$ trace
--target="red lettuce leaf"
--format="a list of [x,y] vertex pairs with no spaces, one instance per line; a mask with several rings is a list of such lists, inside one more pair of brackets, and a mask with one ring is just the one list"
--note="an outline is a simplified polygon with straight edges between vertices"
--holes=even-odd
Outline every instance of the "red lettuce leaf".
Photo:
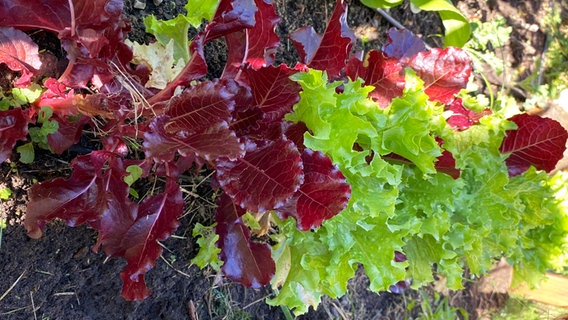
[[381,52],[372,49],[366,57],[366,67],[359,64],[358,60],[351,59],[347,71],[347,75],[354,80],[360,77],[365,81],[365,85],[370,85],[376,88],[368,95],[384,109],[389,105],[393,98],[401,96],[405,85],[403,66],[397,58],[391,58],[387,57]]
[[518,130],[510,130],[506,132],[506,136],[503,141],[500,150],[503,154],[510,154],[506,161],[510,176],[515,176],[524,172],[532,165],[537,169],[549,172],[553,170],[566,149],[566,142],[568,138],[568,133],[562,125],[553,119],[541,117],[537,115],[519,114],[508,119],[513,122],[518,126]]
[[235,159],[242,156],[245,153],[243,147],[233,130],[230,129],[227,123],[223,121],[212,125],[198,132],[191,133],[187,131],[170,132],[166,130],[170,122],[169,116],[158,116],[150,123],[149,128],[144,134],[144,147],[146,156],[158,162],[166,162],[173,161],[176,151],[181,155],[185,157],[189,157],[193,159],[198,158],[208,161],[213,161],[218,158],[222,157],[230,159]]
[[249,67],[244,69],[244,73],[249,81],[255,105],[260,108],[263,114],[263,122],[267,124],[282,121],[285,114],[292,112],[292,108],[299,100],[299,93],[301,89],[298,83],[292,81],[289,77],[298,71],[290,68],[285,65],[281,65],[278,67],[270,66],[261,68],[257,70]]
[[2,18],[0,21],[0,26],[12,26],[17,28],[44,29],[54,32],[58,32],[66,27],[70,25],[71,18],[68,0],[52,0],[48,1],[26,0],[3,0],[2,6],[0,6],[0,15]]
[[446,173],[455,179],[457,179],[460,177],[461,173],[460,169],[456,168],[456,163],[452,153],[447,150],[444,150],[441,156],[437,158],[437,162],[435,163],[435,167],[438,172]]
[[305,148],[304,141],[304,134],[310,130],[307,127],[304,122],[300,122],[293,124],[295,123],[286,122],[285,124],[284,133],[288,139],[292,141],[297,147],[302,154]]
[[220,236],[216,245],[221,249],[219,257],[224,262],[222,269],[226,276],[230,279],[246,286],[250,286],[258,288],[269,283],[275,272],[275,264],[272,258],[270,246],[264,243],[256,243],[250,239],[250,231],[239,218],[245,213],[245,210],[236,205],[227,194],[222,194],[219,198],[218,202],[217,213],[215,219],[218,223],[214,230]]
[[216,177],[222,189],[240,206],[251,212],[263,212],[274,209],[284,204],[298,189],[303,180],[301,156],[294,144],[290,141],[283,139],[275,141],[246,141],[246,153],[244,157],[234,160],[223,158],[219,159],[216,164]]
[[336,166],[333,165],[330,158],[324,154],[318,151],[315,152],[306,148],[302,154],[302,159],[304,166],[304,182],[294,196],[282,207],[277,209],[277,213],[284,218],[292,215],[297,221],[297,228],[303,231],[314,229],[320,226],[324,220],[328,220],[343,210],[347,206],[351,193],[351,188],[346,182],[345,178]]
[[253,28],[256,22],[255,16],[258,9],[255,4],[255,0],[221,0],[214,16],[210,23],[205,27],[205,42],[209,41],[246,28]]
[[26,140],[28,133],[28,120],[26,116],[26,112],[19,108],[5,111],[0,111],[0,164],[10,158],[12,151],[15,146],[17,141],[22,140]]
[[471,60],[466,52],[458,48],[449,47],[444,49],[434,48],[427,52],[421,52],[417,54],[408,61],[408,66],[415,70],[418,76],[424,81],[425,93],[428,94],[430,100],[434,101],[438,101],[444,104],[450,104],[454,99],[454,95],[458,93],[461,89],[465,88],[472,71],[472,65]]
[[107,190],[103,182],[103,174],[102,169],[109,156],[108,152],[98,151],[85,156],[78,156],[71,164],[73,171],[69,179],[58,178],[50,181],[34,184],[29,191],[29,200],[24,224],[29,236],[36,239],[41,237],[43,228],[46,222],[58,218],[65,220],[70,227],[98,220],[107,208]]
[[347,4],[342,0],[337,0],[335,8],[322,37],[318,36],[312,27],[304,28],[292,33],[290,36],[304,63],[313,69],[325,70],[331,79],[336,78],[345,66],[352,46],[355,40],[354,34],[347,24]]
[[186,132],[189,134],[202,131],[220,122],[229,122],[231,119],[231,113],[234,109],[235,102],[234,97],[239,91],[237,84],[233,81],[222,81],[220,82],[215,80],[203,82],[189,88],[179,95],[171,99],[167,107],[165,114],[170,117],[166,130],[171,133],[176,133],[180,131]]
[[387,34],[389,41],[383,48],[383,52],[389,57],[399,59],[403,63],[409,60],[413,56],[421,52],[428,51],[422,39],[418,37],[411,32],[406,29],[399,30],[395,28],[390,28]]
[[483,116],[491,114],[491,110],[487,109],[481,112],[476,112],[465,107],[461,98],[457,98],[448,106],[448,110],[453,113],[447,120],[448,125],[449,125],[458,131],[464,130],[468,128],[472,125],[478,123]]
[[88,117],[81,117],[75,121],[71,121],[65,117],[61,117],[56,114],[55,113],[51,119],[57,121],[59,125],[57,132],[47,135],[48,144],[53,151],[58,154],[61,154],[75,143],[79,142],[81,135],[83,131],[83,126],[90,123],[91,119]]
[[239,74],[239,70],[247,63],[256,69],[272,64],[274,60],[276,51],[280,43],[280,39],[275,32],[275,27],[280,20],[273,5],[269,1],[261,0],[254,0],[258,9],[255,15],[255,23],[254,27],[227,34],[225,38],[228,48],[228,57],[226,66],[223,72],[222,78],[234,78]]
[[[151,294],[144,281],[144,274],[155,265],[155,261],[159,258],[162,252],[162,248],[157,241],[166,240],[179,226],[178,217],[182,215],[184,203],[180,188],[173,178],[167,177],[166,182],[166,188],[163,193],[146,198],[140,205],[134,219],[126,230],[123,228],[116,230],[114,228],[108,231],[109,237],[120,240],[120,242],[110,243],[103,243],[106,252],[117,252],[127,260],[128,264],[120,274],[123,283],[122,296],[127,300],[143,300]],[[113,222],[117,223],[117,217],[113,217]],[[127,218],[126,223],[130,222]]]
[[21,31],[13,28],[8,28],[0,27],[0,64],[5,63],[12,71],[20,71],[22,74],[15,84],[18,87],[24,87],[29,85],[32,77],[37,74],[40,69],[42,64],[38,52],[38,47],[27,34]]

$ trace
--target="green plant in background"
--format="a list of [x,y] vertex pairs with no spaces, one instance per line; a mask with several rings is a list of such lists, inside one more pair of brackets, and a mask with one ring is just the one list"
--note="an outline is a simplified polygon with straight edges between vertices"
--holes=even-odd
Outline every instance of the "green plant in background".
[[524,108],[528,110],[535,107],[546,108],[546,102],[558,98],[561,92],[568,89],[568,69],[564,66],[568,65],[568,26],[562,18],[562,9],[558,6],[568,6],[564,3],[551,2],[548,15],[544,17],[542,23],[547,34],[545,49],[541,57],[538,62],[534,72],[519,85],[529,93],[529,97],[524,104]]
[[469,316],[466,310],[462,308],[456,308],[451,306],[447,296],[442,296],[438,293],[436,291],[432,297],[424,290],[420,290],[421,298],[420,307],[421,311],[417,319],[422,320],[448,320],[459,319],[461,315],[461,319],[468,320]]
[[[463,15],[450,1],[444,0],[410,0],[411,6],[415,9],[426,11],[433,11],[438,12],[444,26],[445,32],[444,42],[445,46],[451,46],[462,47],[468,40],[470,36],[470,26],[468,21]],[[360,0],[363,4],[372,8],[391,8],[402,4],[403,0]]]
[[508,26],[505,18],[501,17],[497,17],[487,22],[475,21],[471,22],[471,37],[464,47],[464,48],[470,55],[474,64],[474,70],[483,70],[483,62],[492,67],[498,76],[502,74],[507,66],[502,56],[498,57],[493,50],[504,47],[509,40],[512,31],[512,27]]
[[185,64],[190,59],[188,33],[190,26],[196,28],[202,24],[203,20],[211,20],[216,10],[220,0],[189,0],[185,7],[187,14],[178,16],[169,20],[158,20],[154,15],[150,15],[144,18],[144,22],[147,32],[155,36],[156,40],[165,47],[171,41],[173,41],[173,57],[176,62],[181,58]]

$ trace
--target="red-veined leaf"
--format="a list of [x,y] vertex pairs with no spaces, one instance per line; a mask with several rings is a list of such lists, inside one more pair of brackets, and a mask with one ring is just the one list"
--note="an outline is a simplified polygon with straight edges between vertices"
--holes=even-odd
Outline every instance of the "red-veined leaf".
[[29,200],[24,224],[29,236],[36,239],[41,237],[45,222],[58,218],[65,220],[70,227],[97,220],[107,208],[107,192],[103,183],[102,168],[105,163],[109,153],[102,151],[97,151],[85,156],[79,156],[73,160],[72,165],[73,171],[69,179],[58,178],[53,180],[34,184],[29,191]]
[[11,155],[17,141],[22,140],[26,140],[28,133],[28,120],[25,113],[21,108],[4,111],[0,111],[0,163],[6,161]]
[[448,110],[452,112],[452,115],[447,119],[447,123],[456,130],[460,131],[464,130],[468,128],[472,125],[478,123],[483,116],[491,114],[491,110],[487,109],[481,112],[476,112],[465,107],[461,98],[456,98],[449,106]]
[[165,129],[169,122],[169,116],[158,116],[150,123],[148,131],[144,133],[144,147],[146,156],[160,162],[173,161],[176,151],[185,157],[198,157],[208,161],[213,161],[220,157],[226,157],[230,159],[236,159],[244,154],[244,150],[242,145],[232,129],[231,130],[226,122],[219,122],[207,128],[203,128],[200,132],[190,133],[186,131],[181,131],[170,133]]
[[22,74],[16,83],[17,88],[29,85],[31,79],[39,70],[42,64],[38,52],[38,47],[27,34],[21,31],[13,28],[8,28],[0,27],[0,64],[5,63],[12,71],[20,71]]
[[189,134],[200,132],[212,126],[221,122],[229,122],[231,119],[231,113],[234,109],[235,102],[234,97],[239,90],[237,84],[233,81],[209,81],[203,82],[189,88],[179,95],[171,99],[167,107],[165,114],[170,117],[165,129],[170,133],[176,133],[182,131]]
[[297,221],[297,228],[303,231],[314,229],[320,226],[324,220],[328,220],[343,210],[347,206],[351,193],[351,188],[346,182],[345,178],[338,168],[332,164],[331,159],[324,154],[318,151],[315,152],[306,148],[302,154],[302,159],[304,166],[304,182],[294,196],[282,207],[276,210],[283,217],[293,216]]
[[350,60],[351,67],[346,70],[352,73],[347,75],[354,80],[360,77],[365,81],[365,85],[370,85],[376,88],[368,95],[384,109],[389,105],[393,98],[401,96],[405,85],[403,66],[398,59],[385,57],[383,53],[372,49],[367,56],[363,67],[356,67],[357,61]]
[[268,123],[277,122],[281,121],[286,113],[292,112],[293,105],[299,101],[299,93],[301,89],[300,85],[289,78],[290,76],[298,71],[290,68],[283,64],[277,67],[271,66],[265,67],[255,70],[249,67],[243,70],[249,82],[256,106],[260,107],[263,114],[263,122]]
[[246,286],[251,286],[255,288],[268,284],[275,272],[275,264],[272,258],[271,253],[270,246],[266,244],[253,242],[250,238],[250,231],[242,222],[240,218],[246,211],[233,202],[229,196],[223,194],[219,197],[216,218],[217,224],[215,230],[219,237],[217,245],[221,250],[219,257],[224,262],[222,269],[227,277]]
[[122,255],[129,263],[120,274],[123,283],[122,296],[127,300],[143,300],[151,293],[145,284],[144,277],[145,273],[155,265],[155,261],[159,258],[162,252],[162,248],[157,241],[167,240],[179,225],[178,218],[183,212],[184,203],[180,188],[173,178],[167,177],[166,182],[166,190],[162,193],[145,199],[140,205],[135,220],[124,233],[121,232],[114,237],[122,235],[122,240],[118,248],[112,248],[124,253]]
[[255,23],[255,15],[258,9],[255,4],[254,0],[221,0],[214,16],[210,23],[206,27],[205,32],[206,36],[204,41],[206,42],[246,28],[254,27]]
[[290,36],[302,59],[305,64],[312,68],[322,70],[326,70],[328,76],[332,79],[338,76],[340,72],[345,66],[352,46],[355,40],[354,34],[347,24],[347,4],[342,0],[337,0],[335,8],[323,36],[319,37],[312,27],[307,28],[303,28],[291,34]]
[[568,138],[568,132],[555,120],[548,118],[544,118],[537,115],[520,114],[508,119],[517,124],[518,130],[508,130],[500,148],[501,153],[510,154],[506,161],[510,176],[515,176],[524,172],[532,165],[537,169],[549,172],[553,170],[560,159],[561,159],[566,148],[566,142]]
[[245,64],[249,64],[256,69],[273,64],[276,51],[280,43],[280,39],[275,32],[275,27],[280,20],[270,0],[254,0],[258,9],[255,15],[255,23],[254,27],[227,34],[225,37],[228,49],[228,54],[227,63],[223,73],[222,78],[234,78]]
[[294,144],[290,141],[283,139],[275,141],[246,141],[246,153],[244,157],[234,160],[220,158],[216,164],[217,169],[216,174],[218,182],[224,191],[239,205],[251,212],[261,212],[274,209],[282,205],[289,199],[299,187],[303,180],[301,156]]
[[54,113],[53,117],[51,119],[56,121],[59,125],[57,132],[47,135],[48,144],[53,151],[58,154],[61,154],[75,143],[79,142],[81,135],[83,131],[83,126],[91,122],[91,118],[87,117],[80,117],[74,121],[72,121],[65,117],[60,117],[59,115]]
[[421,52],[412,57],[408,62],[408,66],[415,70],[418,76],[425,82],[424,87],[426,93],[431,101],[438,101],[445,104],[450,104],[454,99],[454,95],[466,86],[472,71],[472,65],[471,60],[466,52],[458,48],[450,47],[444,49],[434,48],[427,52]]

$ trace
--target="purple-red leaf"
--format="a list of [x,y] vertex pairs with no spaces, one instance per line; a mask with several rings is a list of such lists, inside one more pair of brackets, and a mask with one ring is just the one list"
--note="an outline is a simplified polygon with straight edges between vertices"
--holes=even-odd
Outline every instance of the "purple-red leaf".
[[216,218],[218,225],[214,228],[219,237],[217,245],[221,250],[219,257],[224,262],[222,269],[227,277],[244,285],[258,288],[269,283],[275,272],[275,264],[272,258],[271,253],[270,246],[266,244],[253,242],[250,238],[250,232],[247,227],[243,224],[240,217],[246,212],[234,203],[229,196],[223,194],[219,197]]
[[25,113],[21,108],[4,111],[0,111],[0,163],[6,161],[10,156],[15,145],[18,140],[25,140],[28,133],[28,120],[26,117]]
[[68,0],[52,0],[48,1],[26,0],[3,0],[0,9],[0,15],[2,18],[0,21],[0,26],[27,27],[25,28],[44,29],[49,30],[54,32],[58,32],[66,27],[70,25],[71,18]]
[[171,99],[167,107],[165,114],[170,117],[165,130],[170,133],[177,133],[181,131],[187,134],[200,132],[212,126],[221,122],[229,122],[231,119],[231,113],[234,108],[234,97],[238,91],[238,85],[233,81],[206,81],[191,87],[179,95]]
[[227,34],[225,38],[228,48],[228,57],[226,66],[223,72],[222,78],[233,78],[237,75],[239,70],[247,63],[256,69],[273,64],[276,51],[280,43],[280,39],[275,32],[275,27],[278,23],[280,19],[276,13],[274,7],[269,0],[254,0],[258,9],[255,15],[255,23],[254,27]]
[[69,179],[58,178],[50,181],[34,184],[30,189],[26,217],[24,221],[24,225],[30,237],[35,238],[41,237],[45,222],[58,218],[65,220],[70,227],[98,220],[107,207],[107,193],[103,184],[102,169],[109,154],[100,150],[85,156],[80,156],[74,159],[72,163],[73,171]]
[[12,71],[20,71],[22,74],[20,78],[16,81],[16,86],[20,87],[29,85],[32,76],[34,76],[39,70],[42,64],[38,52],[38,47],[27,34],[21,31],[13,28],[8,28],[0,27],[0,64],[5,63]]
[[450,47],[444,49],[434,48],[427,52],[421,52],[412,57],[408,62],[408,66],[415,70],[418,76],[425,82],[424,87],[426,93],[431,101],[438,101],[444,104],[450,104],[454,99],[454,95],[466,86],[472,71],[472,65],[471,60],[466,52],[458,48]]
[[244,151],[243,147],[233,130],[229,128],[228,123],[224,121],[213,124],[209,127],[193,133],[185,131],[170,132],[166,130],[170,122],[168,116],[159,116],[150,123],[148,131],[144,133],[144,147],[146,156],[159,162],[163,161],[167,162],[173,160],[176,152],[185,157],[198,157],[207,161],[213,161],[220,157],[235,159],[243,155]]
[[549,172],[553,170],[560,159],[561,159],[566,148],[566,142],[568,138],[568,133],[562,125],[553,119],[541,117],[537,115],[520,114],[508,119],[518,126],[518,130],[508,130],[499,150],[504,154],[510,154],[506,161],[510,176],[515,176],[524,172],[532,165],[537,169]]
[[319,37],[311,27],[307,28],[303,28],[289,35],[305,64],[312,68],[322,70],[326,70],[328,76],[332,79],[338,76],[341,70],[345,67],[348,56],[355,39],[354,34],[347,24],[347,4],[342,0],[337,0],[335,8],[323,36]]
[[207,26],[205,30],[205,42],[209,41],[246,28],[252,28],[255,24],[255,15],[258,9],[257,8],[254,0],[221,0],[217,8],[217,10],[212,20]]
[[270,66],[261,68],[257,70],[250,68],[243,69],[250,84],[255,104],[260,108],[263,114],[263,121],[267,124],[274,122],[280,122],[286,113],[292,112],[293,105],[299,101],[299,93],[301,89],[298,83],[292,81],[289,77],[298,71],[290,68],[283,64],[278,67]]
[[388,36],[389,42],[383,48],[383,52],[389,57],[395,58],[400,60],[404,63],[410,58],[420,52],[423,52],[427,50],[425,45],[422,39],[418,37],[408,30],[406,29],[399,30],[395,28],[391,28],[388,32]]
[[357,67],[357,61],[353,60],[350,61],[350,68],[347,69],[348,73],[347,75],[354,80],[360,77],[365,81],[365,85],[370,85],[376,88],[368,95],[384,109],[389,105],[393,98],[401,96],[405,85],[403,66],[398,59],[386,57],[381,51],[371,50],[366,58],[366,67]]
[[277,210],[278,214],[283,217],[293,216],[297,221],[297,228],[303,231],[314,229],[320,226],[324,220],[328,220],[343,210],[347,206],[351,193],[351,188],[346,182],[345,178],[338,168],[332,164],[331,159],[324,154],[318,151],[315,152],[306,148],[302,154],[302,158],[304,166],[304,182],[294,196],[282,207]]
[[447,120],[448,125],[449,125],[458,131],[464,130],[468,128],[472,125],[478,123],[483,116],[491,114],[491,110],[487,109],[481,112],[476,112],[465,107],[461,98],[456,98],[449,106],[448,110],[452,112],[452,114]]
[[123,252],[122,256],[127,260],[128,264],[120,274],[123,283],[122,296],[127,300],[142,300],[151,294],[145,283],[144,278],[145,273],[154,266],[156,261],[162,253],[162,248],[157,241],[166,240],[179,226],[178,218],[183,212],[184,201],[179,187],[172,177],[166,179],[166,189],[163,193],[147,198],[141,203],[134,221],[124,233],[120,230],[114,237],[123,236],[117,247],[110,249]]
[[81,117],[75,121],[71,121],[65,117],[61,117],[57,114],[54,113],[53,117],[51,119],[56,121],[59,125],[58,130],[54,133],[47,135],[48,144],[53,151],[58,154],[61,154],[75,143],[79,142],[81,135],[83,131],[83,126],[90,122],[92,120],[88,117]]
[[437,162],[435,163],[435,167],[438,172],[446,173],[455,179],[459,178],[462,172],[456,167],[456,163],[452,153],[447,150],[444,150],[441,156],[437,158]]
[[217,180],[224,191],[239,205],[251,212],[263,212],[277,208],[284,204],[296,192],[303,181],[302,164],[300,153],[291,141],[282,139],[275,141],[246,141],[246,153],[244,157],[234,160],[223,158],[219,159],[216,164],[217,170]]

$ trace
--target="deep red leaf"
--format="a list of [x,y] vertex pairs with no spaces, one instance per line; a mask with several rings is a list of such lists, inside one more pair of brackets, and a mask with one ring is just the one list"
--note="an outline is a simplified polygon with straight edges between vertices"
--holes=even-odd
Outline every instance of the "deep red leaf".
[[39,70],[42,64],[38,52],[38,47],[27,34],[21,31],[13,28],[0,27],[0,64],[3,63],[7,65],[12,71],[20,71],[22,74],[15,84],[18,87],[23,87],[29,85],[31,79]]
[[[179,227],[178,217],[182,216],[184,203],[180,188],[173,178],[167,178],[165,192],[148,198],[141,203],[134,221],[125,232],[121,230],[111,236],[122,238],[120,242],[115,244],[119,246],[110,249],[123,252],[122,256],[127,260],[128,264],[120,274],[123,283],[122,296],[127,300],[142,300],[149,296],[150,292],[145,283],[144,278],[145,273],[155,265],[155,261],[159,258],[163,249],[157,241],[166,240]],[[108,246],[103,243],[105,250]]]
[[456,130],[460,131],[464,130],[468,128],[472,125],[478,123],[483,116],[491,114],[491,110],[487,109],[481,112],[476,112],[472,110],[468,109],[463,106],[463,102],[461,98],[456,98],[449,106],[448,110],[452,112],[452,115],[447,119],[447,123]]
[[506,136],[503,141],[500,150],[503,154],[510,154],[506,161],[510,176],[515,176],[524,172],[532,165],[537,169],[549,172],[553,170],[566,149],[566,142],[568,138],[568,133],[562,125],[553,119],[541,117],[537,115],[520,114],[508,119],[517,124],[518,130],[510,130],[506,132]]
[[450,104],[454,99],[454,95],[466,86],[472,71],[472,65],[471,60],[466,52],[458,48],[449,47],[444,49],[434,48],[427,52],[421,52],[412,57],[408,62],[408,66],[415,70],[418,75],[424,82],[425,91],[431,101],[438,101],[445,104]]
[[26,140],[28,133],[28,120],[25,113],[21,108],[4,111],[0,111],[0,163],[6,161],[10,156],[18,140]]
[[444,150],[441,156],[437,158],[437,162],[435,163],[435,167],[438,172],[446,173],[455,179],[460,178],[461,172],[456,166],[455,159],[450,151]]
[[372,99],[378,103],[382,108],[386,108],[394,98],[402,95],[405,83],[403,66],[398,59],[386,57],[381,51],[371,50],[366,58],[365,67],[357,67],[357,61],[350,60],[349,66],[352,66],[346,70],[350,73],[346,74],[354,80],[360,77],[365,81],[365,85],[370,85],[376,87],[369,95]]
[[72,121],[65,117],[61,117],[54,113],[53,117],[50,119],[57,121],[59,125],[57,132],[47,135],[48,144],[53,151],[58,154],[61,154],[75,143],[79,142],[81,135],[83,131],[83,126],[90,123],[91,119],[88,117],[80,117],[79,119]]
[[280,43],[280,39],[275,32],[275,27],[280,20],[270,0],[254,0],[258,9],[255,15],[255,23],[254,27],[227,34],[225,37],[228,49],[228,56],[226,66],[223,72],[222,78],[234,78],[239,74],[239,70],[247,63],[256,69],[273,64],[276,51]]
[[246,28],[253,28],[256,22],[255,16],[258,9],[255,4],[255,0],[221,0],[217,8],[217,10],[211,22],[206,26],[205,33],[206,35],[204,41],[206,42]]
[[292,123],[287,122],[285,125],[284,131],[287,138],[293,142],[297,147],[299,151],[303,153],[305,148],[304,141],[304,134],[310,130],[307,127],[304,122]]
[[254,0],[258,9],[255,15],[255,20],[256,22],[254,27],[246,30],[249,45],[245,62],[249,63],[253,68],[257,69],[261,67],[267,66],[273,63],[277,49],[280,44],[280,39],[275,30],[276,25],[279,23],[280,19],[276,12],[271,0]]
[[98,220],[107,208],[107,191],[103,183],[102,168],[109,154],[103,151],[97,151],[85,156],[78,156],[71,164],[73,171],[70,178],[66,180],[61,178],[35,184],[29,190],[29,200],[24,225],[30,237],[35,238],[41,237],[43,228],[46,222],[58,218],[65,220],[70,227]]
[[12,26],[17,28],[26,27],[24,28],[43,29],[58,32],[66,27],[70,25],[71,18],[68,0],[3,0],[0,9],[0,26]]
[[278,67],[271,66],[265,67],[255,70],[249,67],[243,70],[250,84],[255,103],[261,110],[263,114],[263,123],[268,124],[274,122],[280,122],[286,113],[292,112],[292,108],[299,100],[299,93],[301,89],[298,83],[292,81],[289,77],[298,71],[283,64]]
[[236,203],[251,212],[263,212],[277,208],[284,204],[298,189],[303,180],[301,156],[294,144],[287,140],[282,139],[275,141],[246,141],[246,153],[244,157],[234,160],[223,158],[219,159],[216,164],[217,169],[216,176],[221,187]]
[[347,206],[351,193],[351,188],[346,182],[345,178],[336,166],[333,165],[330,158],[324,154],[318,151],[315,152],[306,148],[302,154],[302,159],[304,166],[305,181],[293,197],[282,207],[277,210],[278,214],[283,217],[293,216],[297,221],[297,228],[303,231],[314,229],[320,226],[324,220],[328,220],[343,210]]
[[238,85],[234,81],[230,80],[219,81],[215,80],[200,83],[187,89],[181,94],[171,99],[167,107],[165,114],[170,117],[165,129],[170,133],[184,132],[184,134],[190,134],[202,131],[218,123],[231,121],[231,113],[234,109],[235,102],[234,97],[239,91]]
[[206,161],[213,161],[220,157],[235,159],[242,156],[245,153],[243,147],[236,135],[229,127],[227,122],[219,122],[198,132],[191,133],[186,131],[170,132],[165,129],[170,122],[168,116],[158,116],[150,123],[148,131],[144,133],[144,147],[146,156],[153,159],[158,162],[163,161],[167,162],[173,160],[176,152],[185,157],[200,158]]
[[390,28],[387,34],[389,41],[383,48],[383,52],[389,57],[395,58],[400,60],[404,63],[413,56],[420,52],[427,51],[426,47],[422,39],[418,37],[408,30],[406,29],[402,29]]
[[219,257],[224,262],[222,269],[227,277],[246,286],[250,286],[258,288],[269,283],[275,272],[275,264],[272,258],[270,246],[264,243],[257,243],[250,240],[250,232],[246,226],[241,221],[240,216],[244,214],[245,210],[234,204],[229,196],[223,194],[219,197],[216,218],[217,224],[215,230],[219,237],[217,245],[221,250]]
[[354,34],[347,24],[347,4],[342,0],[337,0],[335,8],[324,33],[320,38],[312,28],[303,28],[291,34],[290,37],[303,60],[309,67],[321,70],[325,70],[330,78],[335,78],[345,66],[352,46],[355,40]]

